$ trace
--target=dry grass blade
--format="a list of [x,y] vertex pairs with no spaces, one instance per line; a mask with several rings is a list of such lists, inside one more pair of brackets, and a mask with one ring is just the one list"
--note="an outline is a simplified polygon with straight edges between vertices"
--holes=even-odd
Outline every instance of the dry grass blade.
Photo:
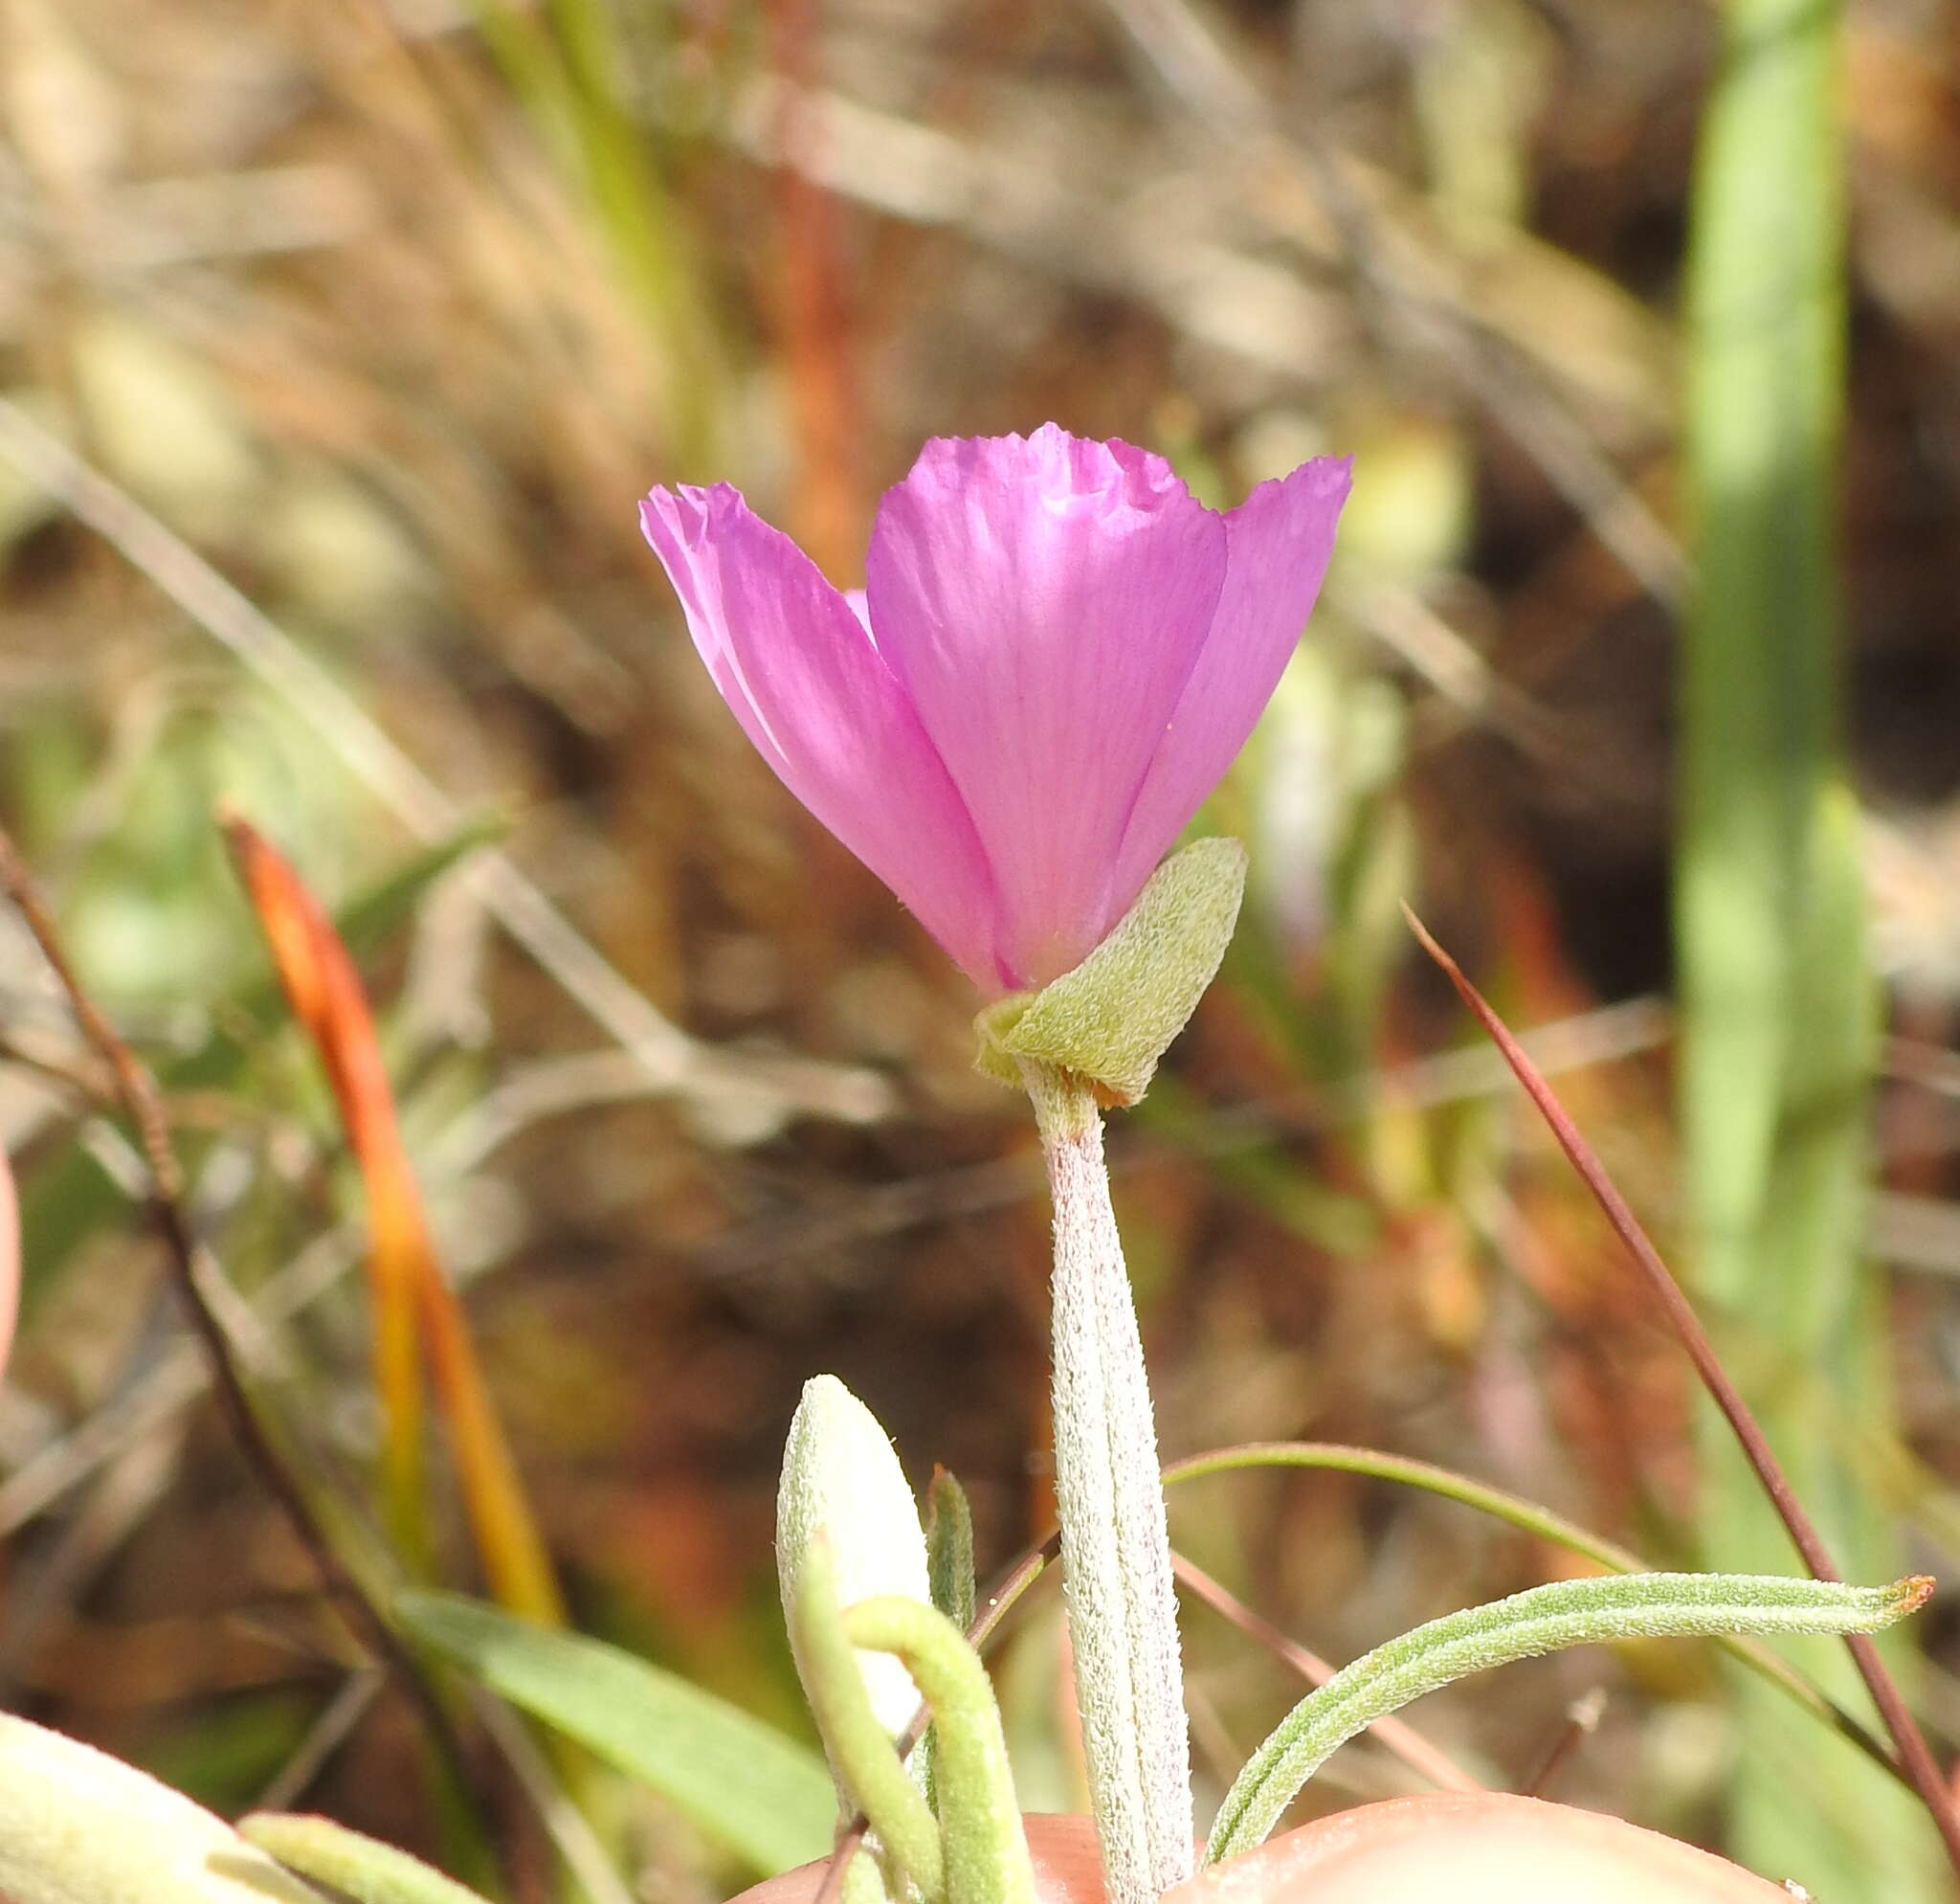
[[[1652,1242],[1612,1181],[1600,1160],[1520,1043],[1455,961],[1405,905],[1404,915],[1424,951],[1437,962],[1502,1054],[1621,1242],[1736,1439],[1813,1578],[1836,1582],[1842,1577],[1750,1410],[1723,1366],[1703,1325]],[[1902,1764],[1938,1828],[1955,1870],[1960,1870],[1960,1814],[1916,1722],[1868,1635],[1847,1635],[1847,1647],[1897,1748]]]
[[382,1486],[385,1515],[395,1550],[417,1577],[428,1577],[431,1561],[423,1455],[423,1401],[417,1323],[418,1286],[429,1252],[419,1203],[400,1143],[390,1089],[356,974],[321,910],[288,865],[243,820],[227,820],[226,835],[289,1005],[322,1054],[367,1190],[371,1236],[368,1259],[372,1308],[372,1375],[383,1416]]
[[[326,670],[187,542],[12,402],[0,395],[0,456],[98,534],[321,734],[343,764],[419,839],[429,842],[455,831],[459,817],[448,797]],[[892,1100],[884,1081],[869,1071],[795,1057],[746,1059],[696,1042],[655,1008],[571,924],[548,896],[505,854],[486,848],[468,873],[504,929],[601,1029],[634,1056],[658,1089],[707,1099],[761,1100],[785,1116],[799,1110],[857,1123],[885,1115]]]
[[67,955],[49,910],[10,836],[0,828],[0,880],[70,1002],[80,1029],[114,1081],[114,1095],[136,1128],[150,1180],[150,1211],[180,1295],[207,1358],[221,1407],[242,1451],[268,1490],[317,1569],[325,1591],[413,1701],[460,1791],[472,1791],[466,1756],[446,1712],[381,1609],[340,1556],[299,1478],[291,1471],[253,1403],[225,1329],[199,1278],[199,1252],[183,1198],[183,1181],[155,1081],[94,1001]]
[[374,1372],[389,1423],[385,1473],[395,1536],[426,1559],[427,1513],[421,1464],[420,1355],[425,1353],[450,1434],[476,1544],[493,1591],[509,1609],[543,1623],[563,1624],[565,1611],[554,1575],[483,1378],[466,1319],[436,1260],[422,1201],[405,1148],[370,1010],[352,961],[325,913],[291,866],[242,818],[225,818],[227,842],[266,935],[286,997],[322,1056],[367,1193],[370,1234],[369,1266],[375,1313]]

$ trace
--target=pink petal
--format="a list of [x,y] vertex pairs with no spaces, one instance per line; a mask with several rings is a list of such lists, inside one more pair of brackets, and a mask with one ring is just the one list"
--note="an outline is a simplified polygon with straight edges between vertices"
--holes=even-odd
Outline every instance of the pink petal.
[[993,897],[987,863],[969,816],[920,720],[851,607],[793,542],[754,516],[735,488],[722,485],[654,490],[641,505],[641,526],[680,598],[695,643],[718,687],[754,744],[795,796],[913,910],[935,939],[991,996],[1005,988],[992,957]]
[[1030,437],[929,441],[909,476],[882,499],[866,561],[871,620],[878,647],[907,692],[963,797],[993,871],[1000,910],[997,961],[1020,984],[1045,983],[1091,951],[1133,895],[1114,896],[1116,857],[1136,795],[1210,629],[1227,566],[1225,524],[1192,499],[1165,461],[1125,444],[1083,441],[1050,424]]
[[1332,549],[1336,526],[1351,483],[1348,459],[1314,459],[1281,480],[1265,482],[1223,519],[1228,536],[1228,570],[1212,628],[1131,812],[1117,864],[1114,887],[1133,897],[1240,750],[1280,680],[1315,603]]

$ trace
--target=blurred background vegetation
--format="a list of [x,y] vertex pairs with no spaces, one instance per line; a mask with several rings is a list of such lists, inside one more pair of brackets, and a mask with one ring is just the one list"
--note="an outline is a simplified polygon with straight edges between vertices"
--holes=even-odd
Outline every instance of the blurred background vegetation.
[[[1794,1567],[1699,1432],[1687,1377],[1578,1188],[1409,943],[1395,903],[1411,897],[1521,1026],[1688,1278],[1833,1534],[1868,1575],[1960,1565],[1960,1218],[1953,1172],[1960,787],[1960,9],[1932,0],[1735,5],[1728,123],[1712,122],[1726,18],[1701,0],[0,0],[0,816],[46,882],[79,966],[159,1074],[255,1390],[352,1545],[382,1521],[360,1182],[315,1053],[288,1018],[212,813],[223,801],[275,839],[337,919],[373,997],[409,1153],[574,1620],[797,1728],[769,1553],[775,1459],[802,1379],[833,1369],[880,1413],[921,1484],[943,1462],[972,1490],[984,1574],[1045,1526],[1045,1207],[1025,1109],[971,1073],[967,988],[881,889],[779,789],[712,694],[633,516],[652,482],[726,479],[854,585],[872,507],[926,436],[1064,425],[1159,447],[1215,503],[1318,452],[1352,452],[1358,480],[1324,603],[1262,728],[1206,818],[1252,844],[1255,889],[1226,974],[1113,1154],[1169,1452],[1305,1435],[1451,1462],[1668,1561]],[[12,917],[0,917],[0,1135],[23,1180],[28,1305],[0,1409],[0,1698],[235,1809],[273,1794],[456,1861],[409,1703],[379,1687],[204,1390],[92,1059]],[[1552,1789],[1791,1870],[1894,1865],[1830,1896],[1933,1896],[1909,1826],[1816,1793],[1864,1791],[1693,1646],[1550,1659],[1431,1701],[1424,1730],[1486,1782],[1527,1786],[1590,1691],[1607,1699]],[[1329,1657],[1575,1563],[1461,1508],[1350,1475],[1263,1475],[1189,1484],[1172,1508],[1179,1543],[1265,1615]],[[1188,1616],[1200,1778],[1214,1796],[1295,1691],[1263,1652],[1198,1605]],[[639,1895],[718,1897],[732,1871],[671,1814],[575,1765],[564,1774]],[[1029,1803],[1078,1803],[1049,1587],[1001,1655]],[[440,1434],[426,1470],[431,1579],[482,1589]],[[1941,1745],[1960,1736],[1960,1651],[1937,1604],[1910,1685]],[[1413,1786],[1413,1773],[1363,1744],[1314,1786],[1321,1807]]]

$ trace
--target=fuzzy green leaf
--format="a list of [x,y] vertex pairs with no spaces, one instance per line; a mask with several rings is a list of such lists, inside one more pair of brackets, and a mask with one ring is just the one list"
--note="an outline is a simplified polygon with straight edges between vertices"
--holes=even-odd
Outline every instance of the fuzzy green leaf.
[[[896,1752],[894,1740],[874,1705],[844,1620],[830,1539],[821,1528],[810,1539],[801,1559],[791,1614],[792,1642],[804,1687],[841,1790],[866,1816],[881,1851],[928,1902],[941,1896],[945,1880],[944,1856],[938,1825],[931,1808]],[[872,1603],[913,1604],[929,1613],[923,1601],[888,1595]]]
[[941,1613],[911,1600],[889,1596],[855,1605],[844,1613],[844,1630],[858,1646],[887,1649],[903,1659],[925,1692],[933,1716],[947,1904],[1035,1904],[1035,1879],[1009,1763],[1000,1716],[985,1667],[959,1629]]
[[1363,1656],[1301,1701],[1246,1764],[1219,1808],[1205,1855],[1209,1865],[1262,1844],[1305,1782],[1338,1747],[1378,1718],[1475,1671],[1583,1644],[1693,1635],[1872,1632],[1891,1624],[1923,1605],[1932,1582],[1917,1577],[1876,1589],[1783,1577],[1652,1573],[1555,1582],[1425,1624]]
[[975,1618],[977,1595],[972,1517],[967,1494],[955,1476],[943,1467],[936,1469],[927,1497],[926,1535],[931,1603],[964,1632]]

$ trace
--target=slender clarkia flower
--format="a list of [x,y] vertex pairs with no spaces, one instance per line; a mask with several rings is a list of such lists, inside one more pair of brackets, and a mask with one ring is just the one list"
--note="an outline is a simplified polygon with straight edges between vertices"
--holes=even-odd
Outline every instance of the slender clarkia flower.
[[1347,459],[1316,459],[1221,514],[1198,503],[1163,459],[1120,441],[1084,441],[1050,424],[1030,436],[932,440],[878,508],[861,597],[835,589],[792,541],[760,520],[731,485],[654,489],[642,505],[642,526],[680,597],[698,651],[750,738],[794,795],[902,900],[989,997],[1043,985],[1077,965],[1113,927],[1251,732],[1305,623],[1322,581],[1349,479]]

